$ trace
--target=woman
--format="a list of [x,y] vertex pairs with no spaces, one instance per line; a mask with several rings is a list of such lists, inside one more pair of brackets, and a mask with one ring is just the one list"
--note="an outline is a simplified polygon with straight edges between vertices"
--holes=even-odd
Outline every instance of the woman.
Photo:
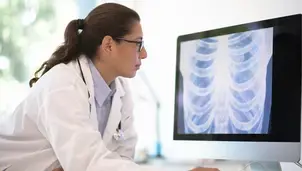
[[[33,171],[52,170],[59,168],[69,171],[93,171],[102,170],[106,171],[117,170],[125,171],[146,170],[132,162],[137,138],[133,126],[132,103],[126,78],[134,77],[141,64],[141,60],[148,56],[143,44],[143,35],[139,15],[134,11],[124,6],[112,3],[107,3],[94,8],[85,19],[74,20],[69,23],[65,32],[65,41],[52,55],[50,59],[43,63],[40,69],[35,73],[35,77],[30,80],[31,92],[8,119],[0,124],[0,170],[7,168],[7,171]],[[42,77],[37,76],[42,70]]]

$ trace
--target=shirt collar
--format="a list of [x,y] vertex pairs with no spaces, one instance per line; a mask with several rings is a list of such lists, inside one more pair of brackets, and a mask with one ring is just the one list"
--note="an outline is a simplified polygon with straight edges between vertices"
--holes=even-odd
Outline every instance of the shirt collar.
[[96,68],[91,60],[89,60],[89,67],[91,72],[94,85],[95,98],[99,106],[102,106],[107,98],[113,96],[116,91],[116,85],[114,80],[109,86],[108,86],[103,78],[100,74],[98,70]]

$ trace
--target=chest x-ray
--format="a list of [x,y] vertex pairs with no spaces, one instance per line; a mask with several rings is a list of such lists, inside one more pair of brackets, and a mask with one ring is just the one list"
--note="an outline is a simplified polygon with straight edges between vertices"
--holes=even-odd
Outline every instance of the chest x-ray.
[[182,77],[183,93],[183,107],[184,133],[231,134],[264,134],[268,133],[271,104],[272,55],[273,47],[273,28],[262,29],[196,40],[181,43],[180,62],[180,69]]

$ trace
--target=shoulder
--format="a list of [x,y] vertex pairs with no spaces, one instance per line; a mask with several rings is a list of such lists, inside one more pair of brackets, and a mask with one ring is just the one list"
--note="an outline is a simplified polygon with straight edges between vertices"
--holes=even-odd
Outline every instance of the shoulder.
[[[82,97],[87,97],[87,91],[85,86],[78,77],[76,70],[73,70],[69,65],[63,64],[58,64],[51,69],[42,76],[33,86],[30,90],[30,92],[25,100],[27,105],[26,110],[29,110],[30,116],[36,118],[40,113],[42,107],[45,107],[45,103],[51,103],[51,105],[55,105],[55,102],[64,101],[64,105],[72,101],[82,101],[86,99]],[[36,109],[37,112],[32,112],[33,109]]]
[[73,69],[72,65],[66,64],[59,64],[55,66],[42,76],[34,86],[33,89],[38,89],[49,92],[54,91],[61,89],[63,89],[66,87],[71,87],[75,88],[81,85],[79,81],[80,80],[78,75],[75,69]]

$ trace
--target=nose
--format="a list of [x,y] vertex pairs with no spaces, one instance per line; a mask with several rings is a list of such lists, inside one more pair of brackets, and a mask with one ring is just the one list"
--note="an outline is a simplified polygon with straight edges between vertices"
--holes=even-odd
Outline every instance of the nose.
[[146,47],[143,47],[140,53],[140,59],[145,59],[147,56],[147,52],[145,48]]

